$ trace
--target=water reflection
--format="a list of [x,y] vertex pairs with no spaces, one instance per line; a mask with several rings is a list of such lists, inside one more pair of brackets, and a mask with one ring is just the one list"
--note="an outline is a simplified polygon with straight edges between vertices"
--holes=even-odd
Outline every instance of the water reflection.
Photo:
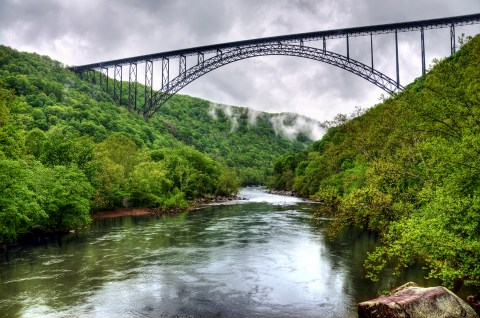
[[87,317],[156,317],[160,316],[233,317],[356,317],[356,302],[375,296],[383,288],[395,283],[388,279],[375,284],[365,280],[362,267],[366,252],[376,244],[377,238],[372,234],[349,228],[333,239],[327,239],[324,234],[327,221],[314,224],[309,213],[313,205],[291,197],[277,197],[253,190],[242,194],[251,200],[237,204],[212,206],[188,213],[165,217],[130,217],[96,220],[90,229],[63,237],[41,247],[21,248],[0,260],[0,310],[4,316]]

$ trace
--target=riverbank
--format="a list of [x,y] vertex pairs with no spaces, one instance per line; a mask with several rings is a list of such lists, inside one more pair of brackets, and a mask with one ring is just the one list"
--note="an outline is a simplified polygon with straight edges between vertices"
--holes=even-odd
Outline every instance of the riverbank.
[[241,200],[245,200],[238,196],[230,196],[228,197],[218,196],[211,198],[204,198],[198,199],[191,201],[187,207],[181,207],[163,208],[159,207],[153,208],[120,208],[112,210],[96,213],[92,215],[92,219],[100,219],[121,217],[128,216],[156,215],[173,215],[187,211],[192,211],[213,203],[217,203]]
[[[92,219],[100,219],[121,217],[128,216],[157,215],[173,215],[187,211],[190,211],[198,209],[210,204],[221,203],[235,201],[248,200],[245,198],[237,195],[228,197],[220,196],[209,198],[202,198],[191,201],[187,207],[158,208],[145,208],[141,207],[137,208],[127,208],[129,207],[115,209],[92,214]],[[291,191],[276,190],[270,189],[265,189],[265,193],[292,197],[302,199],[307,199],[309,198],[302,197]],[[257,186],[255,187],[248,187],[245,189],[263,189],[265,188]],[[317,202],[316,200],[311,202]]]

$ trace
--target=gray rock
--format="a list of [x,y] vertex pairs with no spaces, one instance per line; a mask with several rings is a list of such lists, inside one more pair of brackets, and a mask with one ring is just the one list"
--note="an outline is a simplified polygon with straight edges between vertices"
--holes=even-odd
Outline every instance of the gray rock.
[[358,312],[359,318],[429,318],[433,317],[438,318],[455,318],[459,317],[470,318],[479,318],[475,311],[464,301],[444,287],[440,287],[422,288],[412,283],[408,283],[393,291],[391,295],[385,296],[381,296],[376,299],[360,303],[358,307]]

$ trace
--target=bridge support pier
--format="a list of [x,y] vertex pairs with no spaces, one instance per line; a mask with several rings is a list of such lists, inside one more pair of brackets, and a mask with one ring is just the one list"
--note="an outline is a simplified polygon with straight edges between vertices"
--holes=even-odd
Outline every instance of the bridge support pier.
[[371,68],[373,71],[374,67],[374,61],[373,44],[373,35],[374,34],[370,33],[370,41],[371,57]]
[[180,55],[179,60],[179,76],[183,76],[185,79],[186,75],[186,56],[184,55]]
[[[100,85],[103,90],[108,94],[108,78],[109,80],[108,73],[108,68],[104,67],[101,67],[100,70]],[[105,78],[105,88],[103,85],[103,78]]]
[[89,78],[89,80],[95,84],[97,83],[97,80],[95,74],[95,70],[93,69],[89,69],[87,72],[87,78]]
[[129,78],[128,99],[128,107],[129,111],[133,108],[134,112],[137,108],[137,63],[135,62],[131,62],[129,66]]
[[455,34],[455,25],[452,23],[450,27],[450,36],[451,52],[452,56],[456,51]]
[[400,86],[400,81],[399,64],[399,60],[398,43],[398,33],[396,29],[395,32],[395,40],[396,58],[396,74],[397,88],[401,87]]
[[204,62],[204,53],[202,52],[198,52],[197,55],[197,64],[202,66],[203,68]]
[[169,89],[169,59],[167,58],[163,58],[162,61],[162,79],[161,90],[164,91]]
[[120,65],[115,65],[114,68],[114,100],[119,101],[117,102],[121,105],[122,103],[122,80],[123,82],[122,66]]
[[350,60],[349,49],[349,36],[347,32],[346,37],[347,53],[347,60]]
[[144,111],[145,111],[150,107],[152,106],[153,86],[153,61],[149,60],[145,60],[145,81],[144,102]]
[[422,75],[423,77],[426,73],[426,69],[425,54],[425,46],[424,33],[424,29],[422,26],[421,31],[421,52],[422,70]]

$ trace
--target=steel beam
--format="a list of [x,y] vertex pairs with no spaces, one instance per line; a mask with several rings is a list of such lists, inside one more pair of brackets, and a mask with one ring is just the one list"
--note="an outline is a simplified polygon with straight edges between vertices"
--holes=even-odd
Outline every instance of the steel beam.
[[456,48],[455,29],[455,25],[452,23],[450,26],[450,38],[451,50],[451,54],[454,54],[456,52]]
[[138,85],[137,76],[137,63],[131,63],[129,67],[129,78],[128,99],[128,109],[132,111],[132,107],[136,112],[137,106],[137,83]]
[[148,109],[150,107],[152,107],[153,84],[153,61],[149,60],[145,60],[145,78],[144,99],[144,111]]
[[165,58],[166,59],[162,59],[162,83],[161,90],[164,91],[169,89],[169,59]]
[[421,32],[421,52],[422,70],[422,75],[423,77],[426,73],[426,69],[425,52],[425,45],[424,34],[424,30],[422,27]]
[[396,73],[397,87],[401,86],[400,85],[400,78],[399,61],[398,44],[398,34],[399,33],[395,32],[395,41],[396,59]]
[[[109,86],[108,84],[109,80],[108,73],[108,68],[104,67],[101,67],[100,70],[100,85],[108,95]],[[105,88],[103,85],[103,80],[102,78],[106,79],[105,80]]]
[[371,58],[371,67],[373,71],[374,68],[374,62],[373,45],[373,35],[371,32],[370,37],[370,42]]
[[96,84],[97,82],[96,75],[95,77],[96,71],[93,69],[89,69],[89,71],[87,73],[87,77],[91,78],[89,79],[92,83]]
[[202,52],[198,52],[197,57],[197,64],[202,65],[203,65],[204,61],[204,53]]
[[186,56],[182,55],[179,58],[179,76],[186,76]]
[[114,68],[114,100],[118,102],[121,106],[122,102],[122,79],[123,81],[122,74],[122,66],[120,65],[115,65]]
[[349,37],[347,33],[346,37],[346,41],[347,53],[347,60],[351,59],[350,58],[349,49]]

